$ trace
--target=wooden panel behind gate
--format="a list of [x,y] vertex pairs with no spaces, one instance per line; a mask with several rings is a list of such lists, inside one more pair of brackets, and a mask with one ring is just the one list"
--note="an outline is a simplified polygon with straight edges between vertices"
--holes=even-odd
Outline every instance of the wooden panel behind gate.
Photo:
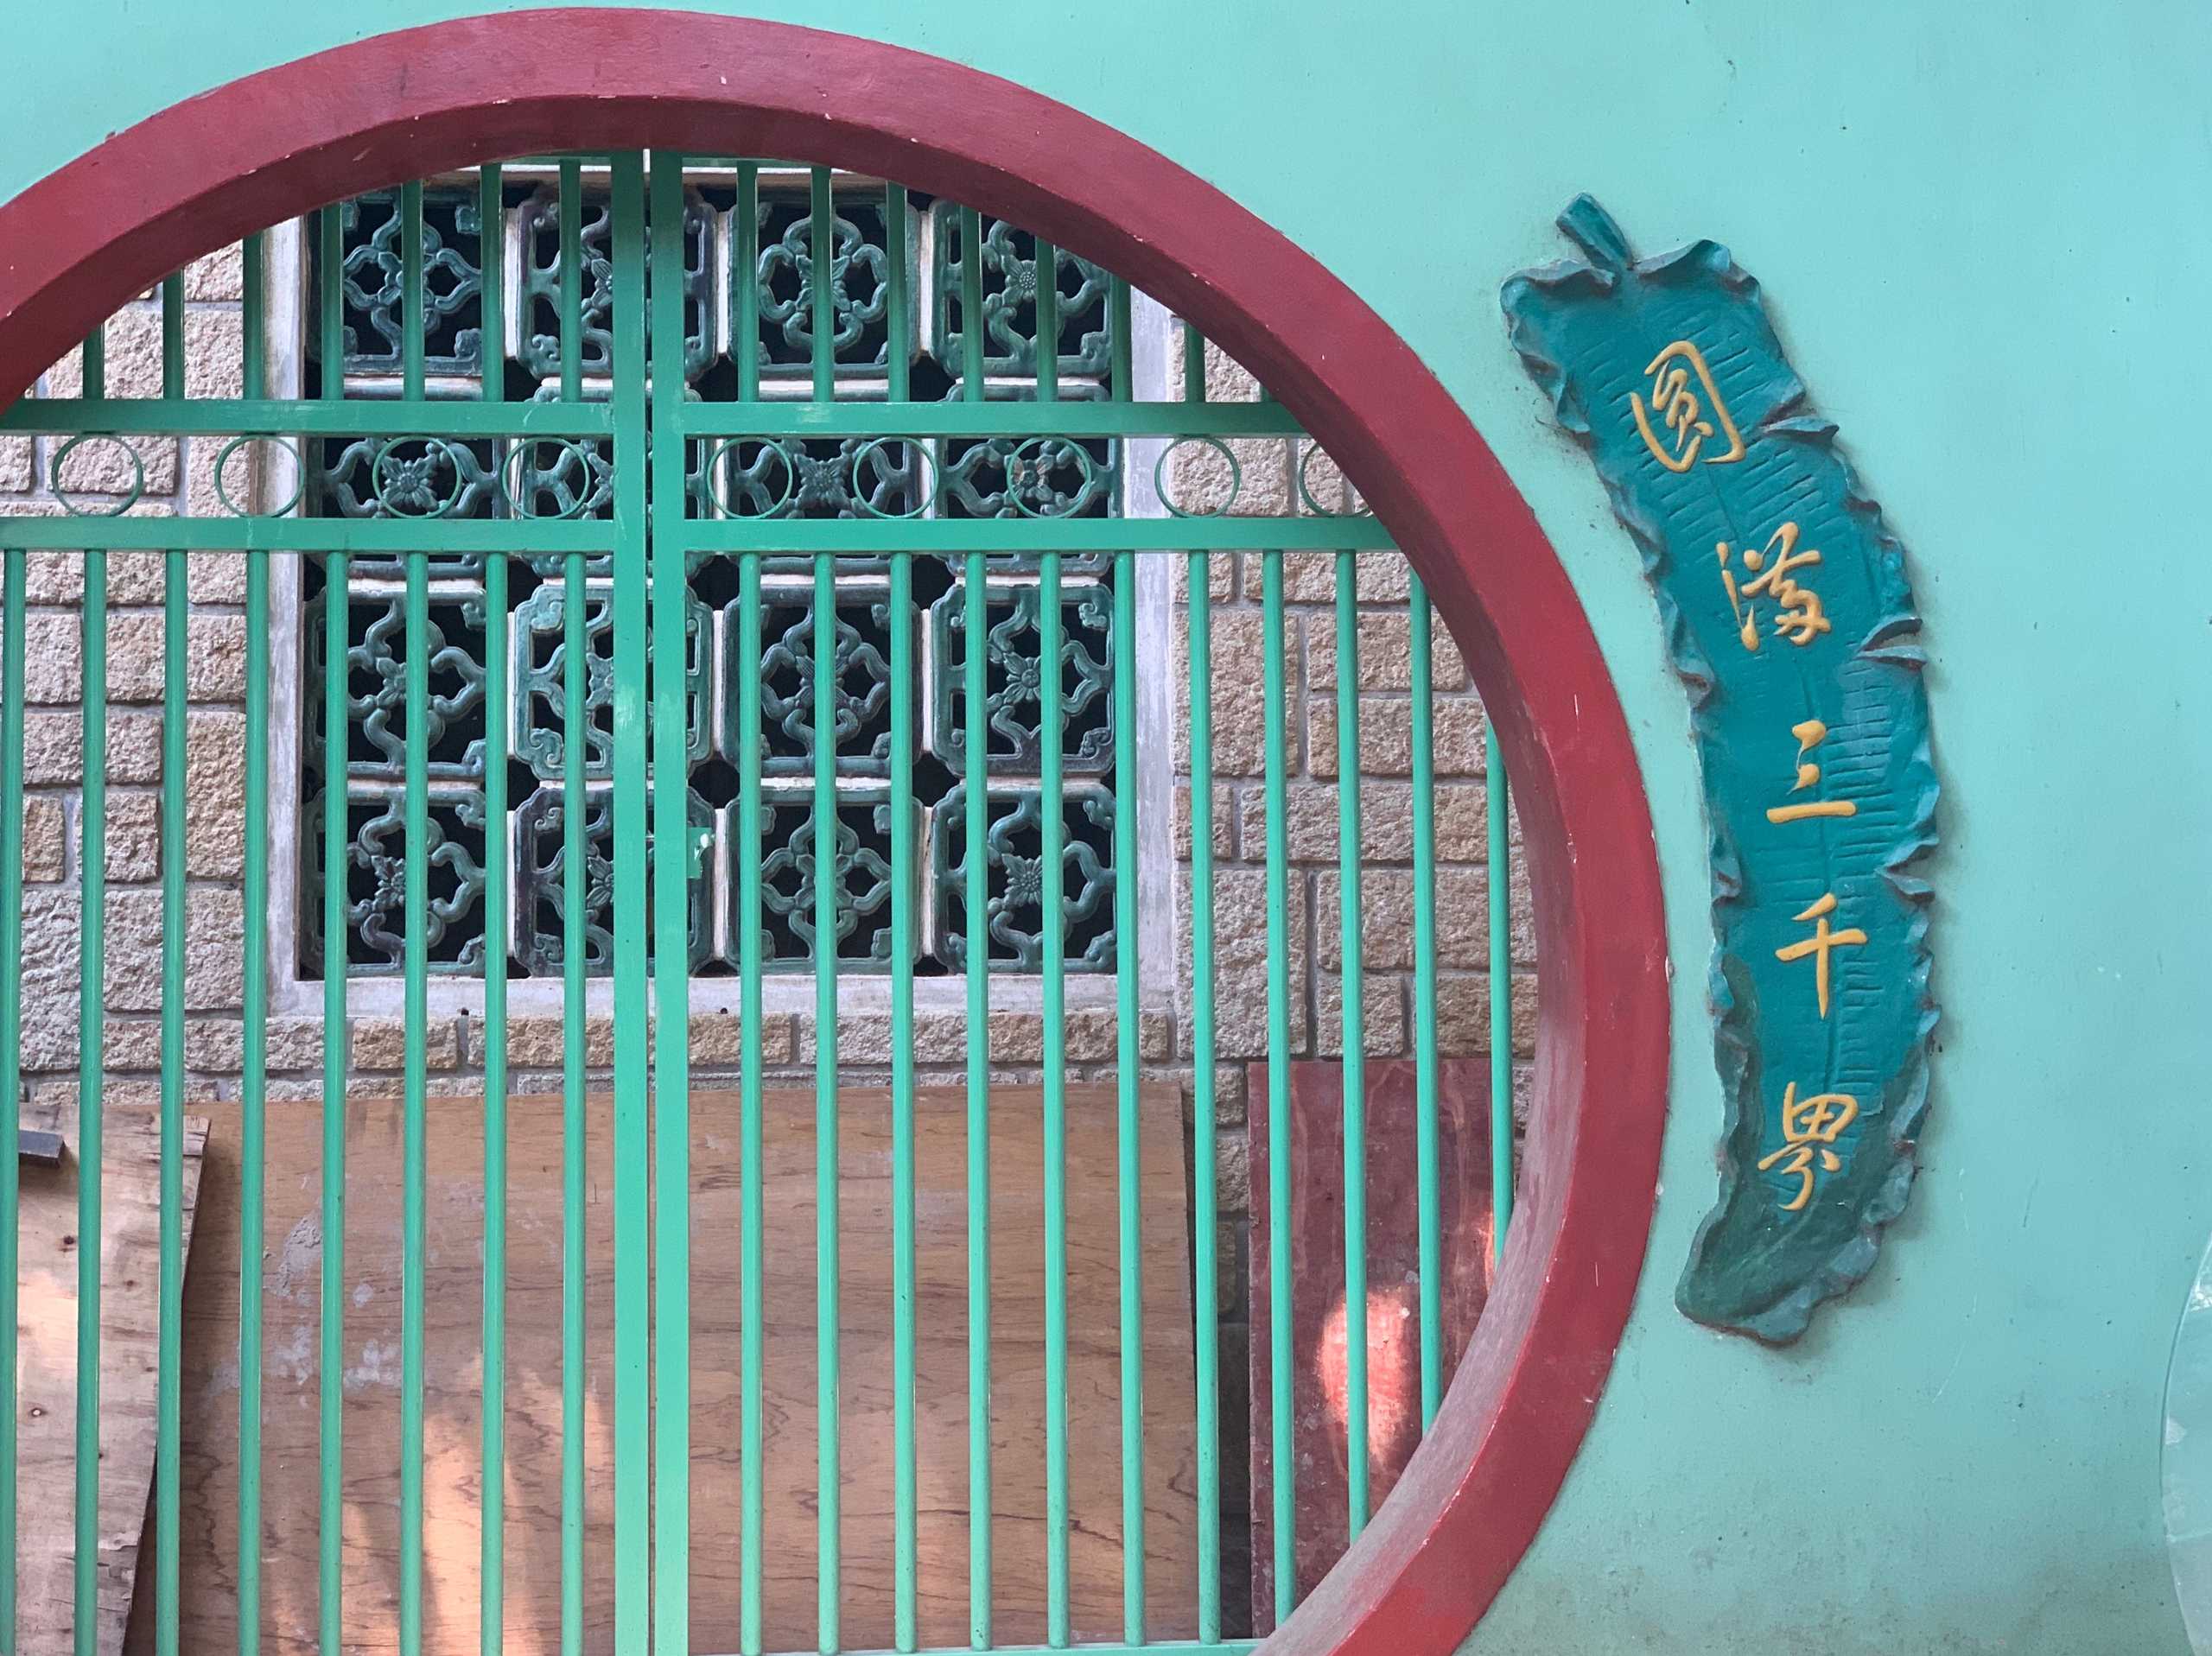
[[[429,1119],[424,1652],[429,1656],[475,1653],[478,1634],[482,1188],[481,1105],[475,1100],[432,1100]],[[347,1649],[394,1651],[397,1644],[401,1113],[397,1099],[355,1099],[349,1107],[345,1451]],[[559,1570],[561,1111],[559,1099],[529,1097],[511,1106],[506,1648],[522,1653],[557,1650]],[[272,1107],[269,1116],[263,1649],[271,1656],[305,1656],[315,1648],[320,1109],[308,1104]],[[1036,1088],[999,1088],[992,1094],[995,1638],[1006,1645],[1045,1639],[1040,1107]],[[841,1100],[844,1642],[855,1650],[892,1644],[891,1266],[888,1093],[853,1088]],[[812,1093],[771,1090],[765,1096],[767,1166],[766,1641],[769,1650],[814,1648],[815,1315]],[[967,1362],[964,1094],[924,1088],[917,1094],[920,1627],[924,1647],[967,1643]],[[1069,1088],[1069,1349],[1073,1621],[1078,1640],[1119,1637],[1122,1599],[1113,1093],[1108,1085]],[[187,1650],[235,1648],[239,1164],[236,1108],[214,1106],[187,1291],[184,1349],[182,1631]],[[738,1648],[739,1097],[700,1091],[692,1099],[692,1631],[696,1651]],[[1196,1583],[1187,1202],[1176,1094],[1147,1088],[1142,1107],[1147,1596],[1154,1637],[1186,1636]],[[609,1100],[591,1098],[588,1208],[586,1648],[611,1648],[612,1231]],[[132,1619],[131,1649],[152,1648],[143,1593]]]

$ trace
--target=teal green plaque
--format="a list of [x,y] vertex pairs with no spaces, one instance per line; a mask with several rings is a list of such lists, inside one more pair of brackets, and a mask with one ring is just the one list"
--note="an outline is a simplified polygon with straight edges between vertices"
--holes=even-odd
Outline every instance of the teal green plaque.
[[1814,412],[1765,313],[1757,283],[1713,241],[1637,261],[1611,218],[1584,195],[1558,221],[1587,257],[1516,274],[1502,294],[1513,343],[1567,428],[1586,446],[1657,595],[1675,665],[1688,686],[1708,810],[1716,949],[1708,981],[1726,1107],[1718,1202],[1697,1233],[1675,1298],[1688,1317],[1776,1343],[1796,1338],[1816,1305],[1860,1281],[1912,1185],[1936,1011],[1929,993],[1928,885],[1916,869],[1933,845],[1937,791],[1915,612],[1900,545],[1836,447],[1834,428]]

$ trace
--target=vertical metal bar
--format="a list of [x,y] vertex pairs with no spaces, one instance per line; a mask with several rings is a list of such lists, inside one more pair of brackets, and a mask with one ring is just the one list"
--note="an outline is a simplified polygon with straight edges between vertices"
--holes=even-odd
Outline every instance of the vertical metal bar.
[[976,209],[963,206],[960,210],[962,320],[962,387],[964,401],[984,401],[986,395],[986,343],[982,289],[982,234],[980,214]]
[[[984,555],[969,552],[965,560],[963,587],[964,856],[967,1047],[966,1101],[969,1386],[969,1634],[973,1649],[989,1648],[993,1633],[990,1233],[989,1095],[988,587]],[[963,306],[964,397],[972,402],[982,397],[980,308]],[[980,282],[975,265],[974,211],[963,208],[963,284]]]
[[1491,1139],[1494,1240],[1494,1254],[1502,1259],[1514,1202],[1514,1151],[1512,1101],[1513,1027],[1511,1002],[1510,794],[1508,778],[1494,727],[1485,721],[1485,771],[1488,841],[1487,890],[1489,914],[1488,978],[1490,999],[1491,1082]]
[[561,1656],[581,1656],[583,1640],[587,1247],[585,1209],[588,1176],[586,1075],[588,1013],[586,994],[589,810],[586,784],[591,667],[584,554],[574,551],[565,560],[563,594],[563,1134],[562,1370]]
[[1109,278],[1109,305],[1110,396],[1113,401],[1127,403],[1134,397],[1131,306],[1131,291],[1128,282],[1118,276]]
[[1290,908],[1287,812],[1287,720],[1282,553],[1262,552],[1266,889],[1268,913],[1266,1133],[1268,1164],[1270,1480],[1274,1621],[1279,1627],[1297,1605],[1295,1407],[1292,1282],[1291,1050],[1289,954]]
[[269,904],[269,558],[246,559],[243,879],[245,910],[240,1156],[239,1406],[238,1628],[240,1656],[254,1656],[260,1644],[262,1515],[263,1313],[266,1165],[265,1139]]
[[656,1044],[652,1094],[655,1203],[653,1272],[653,1647],[666,1656],[689,1656],[690,1214],[689,1057],[690,898],[692,859],[686,726],[688,585],[679,521],[686,511],[685,447],[677,426],[684,395],[684,201],[682,155],[656,150],[652,168],[650,230],[650,379],[657,441],[651,446],[654,512],[667,532],[652,535],[652,809],[651,862]]
[[[1137,746],[1136,554],[1126,550],[1116,555],[1112,643],[1115,751],[1114,887],[1116,987],[1116,1146],[1123,1611],[1123,1641],[1141,1645],[1147,1637],[1143,1401],[1141,1128],[1140,1111],[1141,1018]],[[1134,396],[1129,286],[1117,276],[1109,282],[1109,394],[1115,402],[1129,403]]]
[[1183,321],[1182,338],[1183,375],[1184,378],[1182,400],[1187,403],[1201,403],[1206,401],[1205,341],[1194,323],[1186,319]]
[[184,289],[181,274],[172,274],[162,283],[162,396],[165,399],[178,399],[186,396],[187,370],[183,329]]
[[82,349],[81,396],[87,401],[103,401],[106,396],[105,325],[94,329],[85,339]]
[[[839,1131],[836,1073],[837,1031],[836,949],[839,901],[835,774],[837,717],[834,557],[823,554],[815,559],[810,640],[813,754],[812,827],[814,964],[816,995],[816,1164],[817,1243],[817,1650],[831,1653],[839,1648],[841,1493],[839,1416],[840,1345]],[[817,333],[817,367],[819,389],[822,335]]]
[[429,877],[428,741],[429,663],[427,553],[409,553],[405,570],[405,684],[404,910],[403,1240],[399,1496],[399,1646],[402,1656],[416,1656],[423,1637],[424,1468],[426,1175]]
[[560,363],[563,401],[574,402],[582,397],[582,187],[581,162],[568,159],[560,167],[559,247]]
[[[181,1424],[183,1244],[182,1109],[186,945],[185,873],[188,638],[187,555],[173,549],[164,555],[164,587],[161,861],[162,915],[160,1120],[160,1196],[158,1290],[155,1617],[156,1656],[178,1656],[180,1631]],[[7,1111],[7,1137],[0,1139],[0,1184],[12,1191],[16,1173],[13,1110]],[[12,1344],[15,1323],[12,1306],[0,1307],[0,1324]],[[12,1298],[15,1275],[10,1260],[0,1272]],[[12,1252],[14,1228],[10,1215],[0,1222]],[[10,707],[20,705],[20,695],[0,691]],[[15,1370],[12,1350],[3,1360],[11,1378]]]
[[836,231],[830,168],[816,167],[810,172],[810,216],[807,279],[811,307],[811,358],[814,400],[826,403],[834,397],[836,314]]
[[[645,229],[642,156],[632,150],[611,157],[613,266],[612,315],[614,426],[614,548],[612,567],[613,675],[614,1321],[614,1644],[617,1656],[647,1656],[651,1624],[650,1245],[651,1177],[648,1107],[647,766],[648,578]],[[669,669],[681,679],[681,655]]]
[[1116,557],[1113,625],[1113,681],[1115,746],[1114,887],[1117,1012],[1116,1087],[1121,1452],[1124,1641],[1135,1646],[1146,1640],[1146,1611],[1141,1230],[1141,1016],[1137,747],[1136,553],[1123,551]]
[[81,890],[79,1114],[78,1305],[73,1656],[98,1656],[98,1577],[103,1206],[105,870],[106,830],[107,569],[105,550],[90,548],[85,554],[81,639],[84,776],[80,826]]
[[[485,660],[485,967],[484,1276],[482,1339],[483,1408],[480,1453],[480,1656],[494,1656],[504,1649],[504,1533],[508,1152],[508,766],[510,718],[507,655],[509,569],[505,555],[494,553],[485,569],[488,638]],[[505,330],[501,169],[496,164],[482,167],[479,181],[480,300],[480,390],[485,402],[504,401]]]
[[[912,767],[915,746],[913,688],[916,678],[911,555],[896,554],[890,568],[892,854],[893,1225],[894,1342],[894,1645],[899,1652],[914,1652],[918,1643],[918,1484],[916,1427],[917,1344],[916,1312],[916,1163],[913,1038],[914,904],[919,900]],[[907,194],[903,186],[888,184],[885,200],[888,398],[896,403],[910,399],[912,347],[906,257]]]
[[1213,770],[1211,688],[1211,599],[1208,555],[1192,552],[1186,564],[1189,662],[1192,869],[1192,1178],[1193,1191],[1194,1295],[1199,1640],[1210,1643],[1221,1638],[1221,1556],[1217,1274],[1217,1198],[1214,1139],[1216,1119],[1216,1010],[1215,1006]]
[[1048,1642],[1057,1648],[1071,1641],[1067,1387],[1065,877],[1064,719],[1062,695],[1064,614],[1061,554],[1050,550],[1041,554],[1038,591],[1039,777],[1043,1180]]
[[242,273],[242,391],[247,400],[257,400],[266,396],[266,280],[264,232],[256,232],[246,235],[241,245]]
[[410,401],[423,396],[426,350],[425,328],[426,306],[423,186],[419,179],[403,183],[400,198],[403,395]]
[[890,569],[890,614],[892,938],[893,1185],[894,1507],[894,1643],[899,1652],[913,1652],[918,1638],[918,1531],[916,1424],[916,1164],[913,1030],[914,904],[918,898],[912,766],[915,738],[912,701],[915,676],[911,553],[893,554]]
[[1426,1433],[1440,1407],[1443,1371],[1441,1330],[1441,1186],[1438,1088],[1439,1053],[1436,1017],[1437,966],[1433,746],[1433,611],[1420,576],[1411,575],[1408,592],[1414,910],[1418,1287],[1422,1430]]
[[894,403],[910,400],[912,348],[907,236],[908,193],[903,186],[890,184],[887,185],[885,203],[887,339],[887,400]]
[[[914,906],[920,898],[916,859],[912,760],[916,742],[912,693],[916,676],[911,554],[894,554],[890,567],[891,809],[892,889],[893,1209],[894,1353],[894,1645],[899,1652],[914,1652],[918,1643],[918,1483],[916,1429],[916,1111],[913,1041]],[[902,186],[888,184],[885,200],[888,398],[896,403],[910,399],[912,347],[906,257],[907,194]]]
[[1033,267],[1036,289],[1034,322],[1035,373],[1038,399],[1045,403],[1058,400],[1058,385],[1059,320],[1059,295],[1057,285],[1058,251],[1054,244],[1041,238],[1035,240]]
[[765,1332],[765,1176],[761,1016],[762,997],[761,799],[762,749],[760,663],[762,651],[761,555],[749,551],[741,555],[740,571],[740,752],[739,841],[742,1183],[741,1201],[741,1649],[743,1656],[761,1656],[765,1432],[763,1401]]
[[[4,1384],[4,1420],[0,1420],[0,1649],[18,1651],[17,1547],[19,1418],[18,1328],[19,1197],[18,1150],[22,1094],[22,822],[26,724],[24,710],[27,553],[14,549],[0,555],[0,1384]],[[162,1356],[173,1364],[174,1350],[165,1339]]]
[[[584,554],[570,553],[565,561],[563,592],[563,1215],[562,1558],[561,1656],[581,1656],[583,1639],[584,1583],[587,1239],[585,1227],[588,1139],[586,1082],[588,1016],[586,991],[589,807],[585,783],[589,755],[589,695],[592,663]],[[559,290],[562,398],[572,402],[582,397],[582,164],[571,159],[561,163],[559,203]]]
[[758,291],[759,231],[758,162],[745,160],[739,164],[736,205],[734,215],[733,325],[739,381],[738,396],[742,402],[758,398],[760,382],[760,314]]
[[[344,1277],[349,841],[346,787],[350,692],[348,625],[350,560],[345,553],[332,553],[325,561],[323,908],[324,1064],[321,1190],[322,1245],[319,1287],[318,1585],[318,1650],[321,1656],[342,1656],[343,1520],[342,1446],[345,1298]],[[317,214],[317,268],[321,397],[334,403],[344,397],[341,208],[333,204]]]
[[1344,1232],[1348,1532],[1355,1540],[1364,1527],[1370,1512],[1368,1341],[1365,1240],[1363,968],[1361,927],[1361,839],[1355,553],[1339,552],[1335,559],[1335,600],[1339,844],[1344,1173]]

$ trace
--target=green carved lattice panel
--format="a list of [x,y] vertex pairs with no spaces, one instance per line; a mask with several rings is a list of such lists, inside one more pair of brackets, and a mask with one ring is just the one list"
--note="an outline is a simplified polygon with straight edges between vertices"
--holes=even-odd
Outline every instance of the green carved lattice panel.
[[[536,789],[512,814],[512,860],[516,885],[511,949],[515,961],[531,974],[557,975],[563,965],[566,920],[573,894],[566,887],[564,858],[568,830],[563,789],[556,784]],[[613,787],[609,783],[587,785],[584,812],[585,881],[581,898],[587,969],[594,976],[609,974],[613,959]],[[690,965],[696,973],[714,955],[713,905],[709,881],[694,880],[689,890]],[[695,793],[688,794],[687,815],[698,845],[715,837],[715,812]],[[647,912],[652,912],[651,832],[645,837]]]
[[[1043,966],[1043,834],[1046,804],[1037,788],[1010,786],[987,791],[988,960],[992,968],[1033,973]],[[1114,959],[1111,851],[1112,796],[1100,786],[1080,786],[1063,795],[1058,803],[1063,824],[1061,928],[1070,970],[1110,971]],[[957,784],[932,809],[927,834],[932,891],[930,907],[933,947],[951,970],[964,970],[968,960],[965,789]]]
[[[548,580],[515,606],[508,622],[513,711],[510,750],[513,758],[544,781],[557,781],[564,776],[567,760],[566,699],[566,584]],[[585,587],[585,775],[594,782],[611,779],[613,761],[613,620],[610,583],[593,577]],[[685,684],[687,764],[695,765],[707,757],[711,743],[708,697],[715,619],[696,599],[687,606]],[[650,701],[656,663],[646,663],[647,697]]]
[[[986,376],[1031,378],[1038,371],[1037,298],[1042,279],[1033,236],[1002,219],[982,219],[982,322]],[[1057,248],[1052,279],[1059,295],[1057,370],[1063,378],[1104,376],[1110,364],[1109,275],[1101,268]],[[962,299],[965,259],[960,209],[942,200],[933,209],[934,352],[944,372],[957,378],[962,371],[967,319]]]
[[[434,964],[449,971],[481,960],[483,665],[487,648],[505,650],[513,689],[513,964],[528,974],[559,970],[565,719],[563,555],[528,555],[510,563],[510,612],[486,614],[481,554],[442,548],[449,523],[611,518],[615,482],[607,437],[425,437],[408,432],[397,190],[363,198],[342,214],[348,396],[392,399],[388,433],[323,440],[306,450],[305,511],[320,517],[419,523],[433,577],[432,765],[442,839]],[[686,753],[701,876],[692,904],[692,968],[734,970],[738,859],[754,855],[769,869],[763,955],[779,971],[812,961],[813,558],[765,552],[762,657],[740,661],[737,560],[700,551],[689,555]],[[887,555],[842,555],[835,560],[841,962],[862,973],[888,968],[889,659],[894,631],[912,628],[918,672],[913,802],[925,841],[920,972],[962,970],[965,914],[942,878],[965,764],[960,554],[916,559],[911,613],[891,613]],[[683,516],[695,519],[916,521],[1103,518],[1122,511],[1121,447],[1113,438],[915,438],[885,435],[686,440]],[[738,224],[736,175],[725,165],[688,179],[683,238],[686,399],[728,401],[741,337],[751,327],[761,397],[786,401],[812,390],[815,264],[808,172],[762,166],[753,225]],[[486,363],[474,183],[426,187],[426,397],[474,398],[480,377],[496,374],[511,398],[556,397],[562,357],[560,192],[551,167],[510,168],[503,205],[507,361]],[[915,397],[961,396],[959,212],[916,195],[893,237],[881,186],[834,174],[834,382],[838,402],[880,403],[888,393],[893,334],[911,343],[906,370]],[[388,847],[404,746],[404,556],[380,553],[352,560],[346,784],[355,832],[347,872],[350,955],[363,972],[394,970],[401,955],[398,865]],[[1033,553],[988,561],[995,965],[1034,970],[1042,923],[1033,892],[1041,688]],[[1065,553],[1063,745],[1069,782],[1067,957],[1078,972],[1111,965],[1107,777],[1117,738],[1111,707],[1113,554]],[[982,247],[988,399],[1034,398],[1036,249],[1023,232],[986,219]],[[588,789],[588,968],[607,969],[604,788],[611,772],[609,562],[593,552],[583,751]],[[604,397],[613,348],[611,217],[603,173],[586,164],[580,213],[582,395]],[[1111,355],[1106,276],[1061,254],[1058,396],[1098,400]],[[740,686],[760,687],[764,843],[737,845]],[[330,769],[311,688],[302,754],[308,793],[324,786]],[[319,959],[320,866],[302,884],[307,961]],[[319,687],[323,627],[313,576],[306,619],[309,687]],[[893,245],[904,246],[908,314],[893,328]]]
[[[1039,627],[1040,588],[1030,582],[996,582],[987,586],[986,763],[992,776],[1035,776],[1040,768],[1045,674]],[[1071,774],[1104,775],[1112,766],[1116,738],[1111,694],[1112,593],[1097,581],[1071,581],[1062,590],[1061,729],[1064,767]],[[968,759],[966,587],[963,580],[931,605],[930,748],[950,770],[964,776]]]

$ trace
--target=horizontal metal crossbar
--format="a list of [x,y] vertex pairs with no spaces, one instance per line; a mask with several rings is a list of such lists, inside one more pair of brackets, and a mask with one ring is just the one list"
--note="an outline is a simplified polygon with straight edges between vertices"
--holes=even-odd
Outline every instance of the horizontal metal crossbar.
[[1386,528],[1370,517],[1224,517],[1152,519],[1115,518],[1061,519],[892,520],[742,518],[689,521],[675,534],[687,551],[768,551],[792,555],[883,555],[903,551],[939,555],[969,553],[1324,549],[1351,551],[1388,551],[1394,545]]
[[0,431],[67,435],[334,435],[389,436],[606,435],[613,429],[611,407],[603,402],[486,402],[417,399],[308,400],[69,399],[24,398],[0,415]]
[[610,548],[613,525],[594,520],[386,518],[367,519],[238,517],[192,518],[156,515],[121,517],[63,515],[0,520],[0,545],[24,549],[147,549],[191,552],[353,552],[391,555],[430,551],[442,555],[496,552],[513,554],[604,553]]
[[1304,429],[1281,404],[1272,402],[1213,403],[1021,401],[924,403],[799,402],[702,403],[685,405],[677,420],[684,433],[698,435],[956,437],[1033,436],[1106,437],[1302,437]]

